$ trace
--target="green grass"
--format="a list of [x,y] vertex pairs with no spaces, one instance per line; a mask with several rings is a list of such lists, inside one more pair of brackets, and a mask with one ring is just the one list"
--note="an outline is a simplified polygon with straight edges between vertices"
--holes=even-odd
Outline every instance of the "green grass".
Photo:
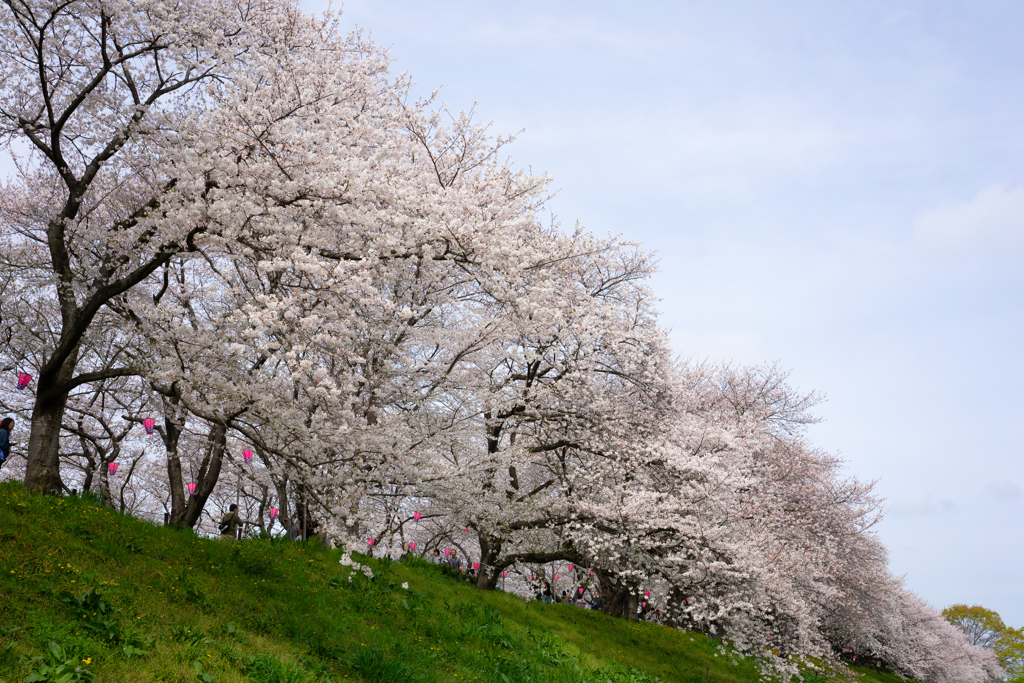
[[[349,583],[348,570],[339,564],[340,552],[280,541],[249,541],[233,544],[166,529],[97,507],[87,500],[30,496],[17,483],[0,484],[0,682],[20,683],[36,671],[52,680],[113,682],[306,683],[365,681],[372,683],[479,681],[486,683],[724,683],[757,681],[757,671],[748,660],[734,663],[705,636],[643,623],[631,623],[573,607],[525,601],[503,593],[480,591],[419,560],[407,564],[368,561],[376,576],[371,582],[358,573]],[[897,677],[859,671],[864,683],[895,683]]]

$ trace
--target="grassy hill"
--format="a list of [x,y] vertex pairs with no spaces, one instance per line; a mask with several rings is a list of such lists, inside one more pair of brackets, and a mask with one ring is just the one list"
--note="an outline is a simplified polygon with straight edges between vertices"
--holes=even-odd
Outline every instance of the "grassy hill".
[[[731,662],[707,637],[651,624],[627,622],[573,607],[525,601],[504,593],[480,591],[421,561],[401,564],[370,560],[373,580],[339,565],[340,552],[282,541],[249,541],[233,544],[159,527],[94,506],[88,500],[45,498],[27,494],[17,483],[0,484],[0,682],[31,681],[310,683],[353,681],[380,683],[475,681],[502,683],[636,683],[660,681],[679,683],[735,683],[759,680],[750,661]],[[864,683],[894,683],[896,676],[858,672]]]

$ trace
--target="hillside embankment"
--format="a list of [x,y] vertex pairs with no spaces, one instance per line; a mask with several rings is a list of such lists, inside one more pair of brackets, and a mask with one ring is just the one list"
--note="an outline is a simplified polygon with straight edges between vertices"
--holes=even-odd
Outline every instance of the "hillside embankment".
[[[575,607],[531,602],[504,593],[481,591],[418,559],[408,564],[356,558],[368,572],[339,564],[342,552],[273,539],[228,543],[160,527],[102,508],[87,499],[34,496],[15,483],[0,484],[0,683],[29,681],[71,683],[89,682],[312,683],[351,681],[378,683],[473,681],[501,683],[746,683],[760,679],[751,661],[731,658],[706,636],[646,623],[632,623]],[[898,677],[867,671],[853,672],[863,683],[894,683]]]

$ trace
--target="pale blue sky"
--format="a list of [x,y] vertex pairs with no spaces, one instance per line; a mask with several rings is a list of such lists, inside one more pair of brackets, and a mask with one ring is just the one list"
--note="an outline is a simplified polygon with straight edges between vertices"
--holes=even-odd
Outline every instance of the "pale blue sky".
[[[415,78],[422,93],[443,85],[442,97],[453,110],[473,106],[501,132],[525,131],[510,153],[517,163],[552,173],[561,191],[552,206],[568,226],[577,220],[596,233],[621,233],[659,252],[663,272],[654,281],[680,355],[754,363],[777,359],[792,370],[796,385],[829,395],[812,438],[849,459],[849,473],[879,482],[890,512],[879,530],[892,552],[892,568],[931,603],[978,602],[998,611],[1012,624],[1024,627],[1024,397],[1024,165],[1024,4],[1009,2],[685,2],[661,3],[356,0],[345,5],[344,23],[368,28]],[[307,10],[326,6],[306,0]]]

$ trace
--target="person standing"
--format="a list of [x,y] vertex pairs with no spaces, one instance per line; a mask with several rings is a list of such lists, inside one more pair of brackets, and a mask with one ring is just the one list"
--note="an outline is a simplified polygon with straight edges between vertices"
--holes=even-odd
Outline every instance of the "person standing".
[[457,555],[457,551],[453,549],[451,554],[451,558],[449,561],[449,566],[460,573],[463,573],[464,569],[462,560]]
[[229,508],[229,512],[224,515],[218,526],[220,533],[220,538],[223,540],[235,541],[237,537],[237,530],[243,523],[238,513],[236,504],[231,504]]
[[14,425],[14,420],[10,417],[5,417],[0,424],[0,469],[9,457],[11,444],[10,438]]

